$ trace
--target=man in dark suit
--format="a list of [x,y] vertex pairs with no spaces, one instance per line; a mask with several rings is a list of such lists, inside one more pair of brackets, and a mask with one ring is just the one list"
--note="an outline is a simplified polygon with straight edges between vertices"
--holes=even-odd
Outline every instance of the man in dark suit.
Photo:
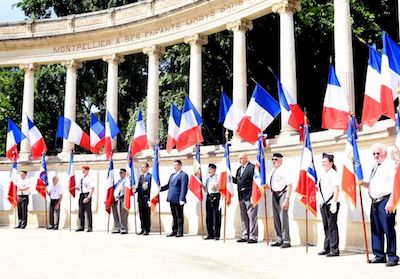
[[170,204],[173,220],[172,233],[166,236],[169,237],[183,237],[184,220],[183,211],[184,204],[186,203],[186,196],[188,189],[188,176],[182,169],[182,162],[179,160],[175,160],[173,165],[175,172],[170,177],[167,185],[161,187],[161,191],[169,190],[167,196],[167,200]]
[[141,173],[143,173],[139,176],[138,189],[137,187],[138,197],[138,205],[141,224],[141,228],[140,235],[148,235],[150,231],[151,222],[150,215],[150,207],[148,206],[150,194],[152,175],[148,172],[149,168],[149,164],[145,161],[141,166]]
[[239,162],[241,166],[238,169],[234,178],[233,176],[233,181],[238,187],[238,194],[240,210],[242,225],[242,234],[241,239],[237,240],[237,242],[246,242],[250,244],[257,243],[258,235],[258,226],[257,222],[258,212],[258,206],[253,207],[251,201],[252,187],[254,171],[254,165],[248,161],[248,155],[245,153],[240,153],[239,156]]

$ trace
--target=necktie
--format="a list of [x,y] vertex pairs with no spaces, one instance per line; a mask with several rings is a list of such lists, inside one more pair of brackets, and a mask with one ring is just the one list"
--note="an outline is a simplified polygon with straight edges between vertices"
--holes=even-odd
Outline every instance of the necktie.
[[83,179],[82,177],[80,185],[81,191],[82,194],[83,192]]
[[241,167],[240,176],[242,176],[243,175],[245,168],[244,166]]

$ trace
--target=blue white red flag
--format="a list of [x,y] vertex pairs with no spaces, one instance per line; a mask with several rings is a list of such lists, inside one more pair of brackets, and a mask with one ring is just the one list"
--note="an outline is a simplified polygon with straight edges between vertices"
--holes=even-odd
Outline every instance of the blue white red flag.
[[227,206],[231,204],[231,200],[234,194],[233,187],[233,181],[231,172],[230,159],[230,144],[225,144],[224,147],[224,155],[222,163],[222,167],[219,179],[220,189],[220,191],[221,195],[225,197]]
[[117,125],[110,113],[107,110],[106,114],[106,118],[105,137],[105,149],[106,157],[107,159],[111,159],[114,151],[113,143],[113,139],[120,133],[120,130]]
[[114,178],[114,168],[113,161],[114,160],[110,159],[109,168],[108,167],[107,178],[108,186],[105,204],[105,208],[106,210],[109,214],[111,213],[111,209],[114,202],[114,189],[115,185]]
[[133,158],[131,155],[131,146],[130,144],[128,150],[127,155],[127,159],[128,161],[126,171],[127,171],[126,178],[124,193],[124,204],[125,208],[129,211],[131,206],[131,197],[134,193],[134,188],[135,190],[136,184],[135,175]]
[[46,152],[47,151],[47,147],[45,143],[44,139],[41,133],[36,126],[29,118],[26,114],[26,117],[28,125],[28,135],[27,135],[30,142],[31,148],[31,152],[33,159],[36,159],[42,156],[42,154]]
[[154,151],[153,165],[152,176],[152,181],[150,191],[150,196],[151,210],[154,211],[156,206],[159,201],[159,196],[161,185],[159,173],[159,146],[155,144]]
[[311,211],[314,216],[316,216],[316,191],[317,175],[314,164],[313,155],[310,138],[307,125],[305,125],[304,132],[304,146],[301,160],[300,171],[297,188],[296,187],[296,191],[301,197],[300,201],[304,204],[307,209]]
[[24,139],[26,138],[25,136],[18,127],[12,120],[8,119],[8,126],[6,144],[6,155],[8,159],[12,161],[16,161],[18,158],[19,152],[18,154],[18,149],[17,145]]
[[252,144],[256,142],[259,134],[263,132],[272,122],[276,118],[280,112],[280,107],[278,102],[263,88],[258,84],[256,84],[255,88],[248,107],[246,112],[239,124],[238,133],[243,139]]
[[97,154],[99,153],[100,149],[104,146],[105,142],[105,128],[104,126],[95,115],[94,113],[91,113],[90,134],[90,142],[91,152]]
[[262,197],[263,190],[266,184],[266,170],[265,166],[264,145],[264,136],[262,133],[257,140],[258,144],[258,148],[257,159],[255,166],[253,178],[252,189],[251,202],[254,208],[257,204],[258,204]]
[[200,158],[200,145],[196,145],[196,149],[195,154],[193,166],[193,173],[190,178],[188,187],[199,200],[201,203],[203,199],[203,189],[202,176]]
[[137,121],[136,123],[134,135],[131,144],[131,155],[134,156],[140,152],[149,148],[149,145],[147,136],[144,123],[142,114],[140,110],[139,111]]
[[73,121],[65,117],[61,116],[60,116],[58,120],[57,135],[58,138],[63,138],[69,142],[80,146],[88,150],[90,150],[90,140],[89,135],[88,135]]
[[182,113],[172,102],[170,112],[168,129],[167,140],[166,150],[169,154],[172,150],[177,144],[179,137],[179,132],[182,114]]
[[222,123],[225,128],[234,132],[238,131],[240,121],[241,121],[244,115],[244,112],[239,108],[235,105],[232,102],[227,95],[223,92],[221,94],[220,106],[219,119],[219,123]]
[[68,171],[68,185],[69,191],[71,195],[71,196],[75,197],[75,190],[76,185],[75,174],[73,167],[73,163],[74,153],[72,152],[71,151],[70,155]]
[[192,103],[187,95],[185,98],[185,102],[182,114],[179,131],[179,138],[176,147],[179,152],[186,148],[190,147],[199,143],[203,142],[203,137],[201,131],[201,126],[200,126],[203,122],[201,117]]
[[8,201],[11,203],[12,207],[16,208],[18,200],[17,193],[18,186],[17,185],[17,163],[15,160],[12,165],[11,171],[10,174],[10,180],[8,194]]
[[48,178],[47,169],[46,158],[45,154],[42,155],[42,159],[41,166],[39,176],[37,182],[36,189],[40,195],[44,198],[46,198],[46,191],[48,184]]

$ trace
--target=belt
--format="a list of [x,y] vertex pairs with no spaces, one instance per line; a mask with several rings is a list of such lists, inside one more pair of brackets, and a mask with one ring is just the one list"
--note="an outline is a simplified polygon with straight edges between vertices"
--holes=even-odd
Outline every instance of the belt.
[[20,197],[28,197],[29,195],[30,194],[26,195],[22,194],[17,196]]
[[278,196],[281,197],[285,192],[286,194],[287,186],[286,184],[285,187],[280,191],[273,191],[272,189],[273,194]]
[[371,196],[371,202],[374,206],[375,205],[379,203],[388,198],[389,198],[390,194],[384,196],[383,197],[377,198],[372,198]]

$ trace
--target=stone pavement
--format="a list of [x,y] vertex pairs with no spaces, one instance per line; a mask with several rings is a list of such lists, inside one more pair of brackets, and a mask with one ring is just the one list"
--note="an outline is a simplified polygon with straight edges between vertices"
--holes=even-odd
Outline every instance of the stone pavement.
[[400,278],[400,266],[387,268],[382,264],[369,265],[365,263],[365,255],[360,253],[342,252],[342,256],[334,258],[316,255],[320,247],[310,247],[307,255],[304,247],[300,246],[284,249],[269,247],[264,243],[253,244],[239,243],[232,239],[225,241],[203,240],[198,235],[186,235],[182,238],[167,238],[154,233],[148,236],[109,234],[103,231],[96,231],[92,233],[80,232],[69,232],[69,230],[50,231],[43,229],[30,228],[21,230],[2,227],[0,231],[0,278],[41,278],[94,278],[98,279],[107,278],[163,278],[231,278],[333,278]]

